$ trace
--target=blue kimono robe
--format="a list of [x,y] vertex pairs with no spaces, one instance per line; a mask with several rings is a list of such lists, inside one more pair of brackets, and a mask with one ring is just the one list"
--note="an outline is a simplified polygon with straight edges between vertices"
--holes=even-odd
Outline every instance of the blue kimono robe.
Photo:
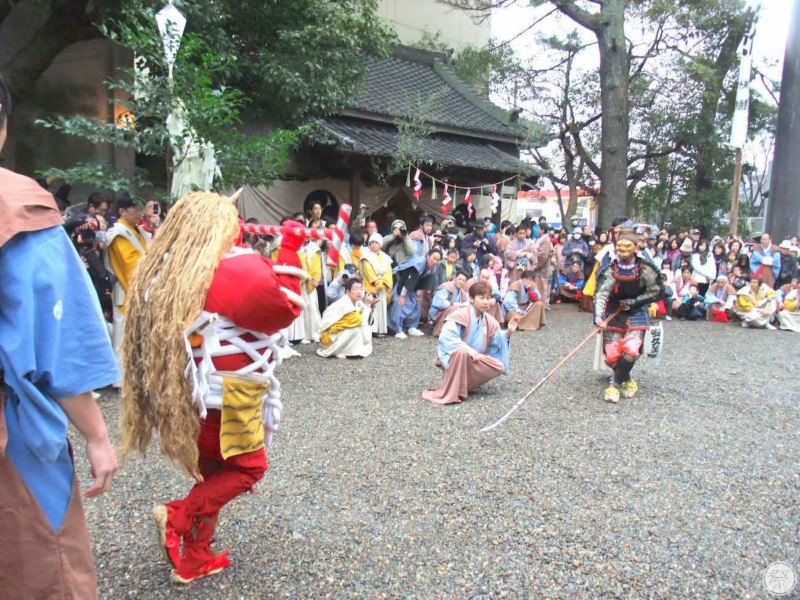
[[484,350],[486,338],[486,317],[482,315],[478,318],[475,314],[475,310],[471,306],[469,310],[470,318],[470,326],[466,336],[466,340],[462,339],[464,327],[453,321],[449,321],[444,325],[438,341],[437,353],[442,366],[446,371],[449,367],[450,356],[465,344],[479,353],[488,355],[500,361],[503,365],[505,375],[509,370],[509,358],[510,342],[505,332],[499,331],[489,338],[488,348]]
[[119,373],[97,297],[85,268],[62,227],[58,226],[29,233],[17,234],[0,248],[0,371],[4,375],[7,397],[4,411],[8,430],[7,455],[38,502],[54,531],[58,531],[67,509],[72,490],[74,470],[67,439],[68,419],[54,397],[69,397],[109,385],[119,380]]
[[446,288],[439,287],[434,294],[428,314],[429,320],[435,320],[441,311],[445,310],[454,304],[465,304],[468,300],[468,294],[455,286],[455,294],[453,294]]
[[774,287],[774,282],[779,276],[781,265],[781,254],[774,245],[766,249],[759,244],[753,247],[750,259],[750,269],[753,274],[761,268],[765,257],[772,257],[772,266],[765,266],[765,269],[771,269],[773,277],[772,281],[765,277],[765,281],[773,284],[769,287]]
[[[415,292],[420,284],[420,279],[426,274],[427,262],[427,255],[413,257],[393,268],[394,283],[393,297],[387,311],[387,323],[389,328],[397,332],[401,332],[405,329],[418,328],[421,319],[420,308]],[[399,305],[398,298],[404,295],[405,299],[403,306]],[[406,294],[402,294],[404,288]],[[408,272],[403,274],[404,270]]]

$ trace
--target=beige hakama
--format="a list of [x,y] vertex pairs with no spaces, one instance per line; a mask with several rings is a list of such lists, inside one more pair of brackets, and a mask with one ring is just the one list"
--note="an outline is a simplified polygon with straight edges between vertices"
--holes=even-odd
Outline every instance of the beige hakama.
[[451,314],[456,310],[464,306],[463,304],[454,304],[440,311],[439,312],[436,317],[433,321],[433,326],[432,335],[437,337],[439,336],[444,325],[447,317]]
[[[504,373],[504,365],[500,360],[486,354],[489,348],[490,341],[500,330],[500,326],[491,316],[483,314],[484,325],[483,353],[473,352],[463,347],[450,354],[448,369],[443,371],[443,378],[439,386],[422,391],[422,398],[437,404],[447,404],[460,402],[468,397],[468,393],[480,387],[489,381]],[[466,343],[471,325],[471,315],[472,307],[461,305],[449,316],[448,321],[454,321],[463,327],[462,340]],[[433,364],[441,369],[442,364],[438,354]]]
[[443,378],[439,386],[435,388],[430,388],[422,392],[423,399],[439,404],[447,404],[460,402],[468,397],[468,392],[475,390],[489,381],[503,374],[503,364],[495,358],[484,354],[477,354],[474,360],[468,351],[464,349],[459,349],[450,356],[449,368],[443,372]]
[[544,303],[540,301],[525,305],[525,312],[519,323],[518,329],[525,331],[534,331],[547,324],[546,313],[544,309]]
[[501,306],[501,302],[497,302],[491,307],[490,307],[486,314],[491,316],[500,324],[502,324],[506,321],[503,315]]
[[4,543],[0,560],[0,592],[3,598],[36,599],[60,599],[91,600],[97,598],[96,577],[89,535],[81,501],[81,495],[77,476],[73,477],[71,497],[59,530],[55,532],[36,499],[9,458],[0,455],[0,504],[3,514],[0,524],[0,539]]

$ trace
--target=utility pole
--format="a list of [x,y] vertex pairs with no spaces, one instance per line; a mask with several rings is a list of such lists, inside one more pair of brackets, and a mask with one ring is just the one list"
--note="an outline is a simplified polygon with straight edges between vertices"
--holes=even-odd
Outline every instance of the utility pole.
[[730,222],[729,229],[730,234],[736,236],[738,232],[739,194],[741,185],[742,163],[742,147],[735,148],[735,156],[733,180],[731,195]]
[[769,208],[765,230],[772,234],[773,239],[779,240],[800,234],[800,196],[796,184],[800,153],[800,0],[795,0],[791,17],[782,77],[775,148],[775,155],[770,186]]

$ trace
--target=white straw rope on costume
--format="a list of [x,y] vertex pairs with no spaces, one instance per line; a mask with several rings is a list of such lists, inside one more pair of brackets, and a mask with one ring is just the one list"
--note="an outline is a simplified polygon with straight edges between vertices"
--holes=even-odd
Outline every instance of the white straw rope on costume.
[[282,291],[289,301],[304,310],[306,309],[307,305],[305,301],[301,296],[294,292],[284,287],[278,288]]
[[[217,375],[213,363],[213,358],[238,354],[245,354],[254,362],[235,372],[242,374],[253,374],[263,378],[269,385],[262,399],[262,412],[265,431],[265,444],[269,444],[280,423],[283,405],[280,399],[281,386],[274,374],[275,367],[282,362],[280,351],[281,341],[285,342],[285,336],[279,332],[270,336],[238,327],[227,318],[219,317],[214,324],[213,334],[204,336],[202,347],[193,350],[193,356],[200,359],[197,378],[198,388],[196,403],[202,405],[201,416],[204,416],[209,406],[213,408],[221,408],[224,382],[222,376]],[[251,335],[257,339],[251,342],[243,340],[243,335]],[[228,343],[221,347],[222,342]]]
[[278,274],[283,275],[292,275],[301,279],[301,281],[304,280],[309,279],[309,276],[306,272],[299,268],[288,265],[273,264],[273,271]]
[[[254,375],[264,379],[268,384],[266,392],[262,397],[262,415],[265,432],[265,444],[269,445],[280,423],[283,407],[280,397],[282,386],[274,374],[275,369],[283,360],[282,349],[289,344],[285,330],[269,335],[240,327],[225,317],[203,311],[200,316],[184,334],[189,363],[185,372],[192,389],[192,402],[202,419],[206,417],[208,408],[222,408],[223,376],[217,375],[212,358],[245,354],[253,362],[235,372],[244,375]],[[303,281],[308,276],[300,269],[286,265],[273,265],[273,271],[282,275],[292,275]],[[284,287],[278,288],[290,302],[304,309],[306,304],[298,294]],[[188,337],[193,333],[202,333],[203,342],[199,348],[192,348]],[[234,248],[227,257],[251,253],[248,249]],[[254,337],[253,341],[244,340],[244,336]]]

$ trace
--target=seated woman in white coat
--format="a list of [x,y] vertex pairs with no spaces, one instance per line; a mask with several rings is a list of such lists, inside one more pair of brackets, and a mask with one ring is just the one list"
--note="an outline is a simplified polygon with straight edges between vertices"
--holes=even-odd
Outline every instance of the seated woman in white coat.
[[372,352],[372,306],[376,299],[375,295],[369,295],[362,300],[364,294],[362,280],[350,277],[344,285],[346,294],[329,306],[324,312],[320,326],[320,342],[324,346],[316,351],[319,356],[340,358],[355,357],[368,357]]

